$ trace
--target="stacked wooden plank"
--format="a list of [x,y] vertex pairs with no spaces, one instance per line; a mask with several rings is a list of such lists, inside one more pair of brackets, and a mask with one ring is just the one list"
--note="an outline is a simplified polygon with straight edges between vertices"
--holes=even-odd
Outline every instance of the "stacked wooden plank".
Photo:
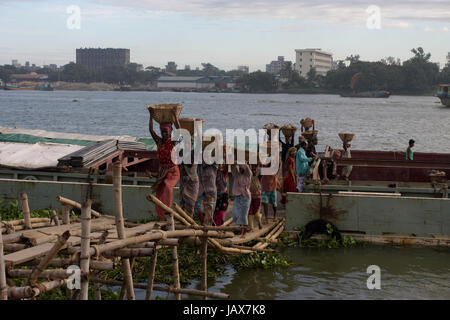
[[58,166],[69,166],[77,168],[89,167],[101,161],[117,154],[122,150],[141,151],[146,151],[146,145],[140,142],[116,140],[112,139],[98,142],[58,159]]

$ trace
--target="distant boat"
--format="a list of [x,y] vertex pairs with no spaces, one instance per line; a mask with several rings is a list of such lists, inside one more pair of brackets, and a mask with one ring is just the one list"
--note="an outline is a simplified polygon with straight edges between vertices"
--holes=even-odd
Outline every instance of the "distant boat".
[[6,84],[4,87],[5,90],[36,90],[36,88],[32,86],[22,87],[21,87],[14,85]]
[[341,97],[345,97],[364,98],[389,98],[391,94],[389,91],[367,91],[365,92],[351,93],[347,94],[343,93],[340,94]]
[[450,84],[443,84],[439,85],[437,96],[441,101],[441,103],[445,106],[450,106],[450,97],[449,92]]
[[375,91],[356,92],[355,90],[355,86],[358,81],[362,75],[362,73],[357,73],[355,74],[354,74],[350,82],[350,88],[355,91],[351,92],[353,93],[341,93],[340,96],[343,97],[365,98],[388,98],[392,94],[388,91],[381,90]]

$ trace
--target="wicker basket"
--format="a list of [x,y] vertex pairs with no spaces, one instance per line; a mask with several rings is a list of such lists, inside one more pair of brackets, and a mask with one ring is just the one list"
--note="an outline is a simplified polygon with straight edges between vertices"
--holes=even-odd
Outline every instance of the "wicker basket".
[[355,135],[356,134],[348,133],[339,133],[339,136],[342,141],[342,142],[347,143],[348,143],[352,141]]
[[309,118],[303,119],[302,119],[299,121],[302,127],[307,131],[312,127],[314,127],[314,120],[312,120],[312,119],[308,117]]
[[285,137],[289,137],[294,136],[296,131],[297,131],[297,127],[296,126],[291,124],[292,125],[286,125],[281,127],[281,130],[283,134]]
[[176,108],[176,114],[178,118],[183,108],[183,104],[154,104],[156,105],[151,105],[147,106],[147,109],[152,109],[153,117],[154,120],[159,123],[172,123],[173,121],[173,115],[172,110],[175,106]]
[[317,135],[319,131],[317,130],[313,130],[309,131],[304,131],[300,134],[305,137],[305,138],[308,142],[311,141],[312,137]]
[[432,184],[433,183],[446,184],[448,180],[447,179],[446,173],[441,171],[437,171],[439,172],[432,172],[429,176]]
[[201,121],[203,124],[204,120],[203,119],[195,118],[179,118],[180,127],[189,131],[192,136],[194,135],[195,123],[195,121]]

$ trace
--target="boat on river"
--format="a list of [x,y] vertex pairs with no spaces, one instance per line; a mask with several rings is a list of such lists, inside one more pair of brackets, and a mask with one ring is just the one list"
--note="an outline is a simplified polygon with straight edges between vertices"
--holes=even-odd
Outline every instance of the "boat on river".
[[[448,196],[448,188],[450,173],[450,154],[430,153],[414,153],[414,161],[405,161],[405,152],[385,151],[352,150],[352,158],[337,160],[338,176],[346,166],[354,167],[348,180],[332,180],[325,184],[315,174],[308,180],[303,193],[288,193],[286,208],[286,231],[295,232],[313,221],[319,220],[332,223],[340,232],[365,239],[377,239],[384,243],[415,243],[450,246],[450,200]],[[146,171],[157,172],[159,166],[156,154],[156,145],[152,139],[126,136],[99,136],[19,129],[0,128],[0,200],[18,199],[22,191],[29,195],[30,207],[58,209],[60,205],[57,201],[55,194],[80,202],[90,189],[95,208],[102,213],[114,213],[112,198],[112,161],[120,158],[124,167],[123,182],[124,211],[130,221],[145,219],[156,214],[154,208],[145,198],[150,193],[153,180],[147,176]],[[111,141],[119,141],[126,147],[108,152],[104,146],[111,145]],[[126,144],[143,143],[146,150],[127,149]],[[79,162],[80,157],[91,156],[95,148],[95,158]],[[329,159],[329,154],[323,153],[321,162]],[[174,191],[174,202],[178,201],[179,192]],[[230,174],[229,189],[231,193],[232,178]]]
[[341,93],[340,96],[342,97],[361,98],[389,98],[391,94],[389,91],[366,91],[364,92],[345,93]]
[[36,87],[34,86],[18,86],[9,84],[5,84],[4,89],[5,90],[17,91],[28,90],[36,90]]
[[445,106],[450,106],[450,97],[449,92],[450,84],[441,84],[438,89],[437,96],[441,101],[441,103]]

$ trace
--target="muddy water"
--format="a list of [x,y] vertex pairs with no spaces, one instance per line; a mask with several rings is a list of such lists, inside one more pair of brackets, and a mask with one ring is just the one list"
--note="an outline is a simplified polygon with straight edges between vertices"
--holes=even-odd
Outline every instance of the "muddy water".
[[[433,97],[413,97],[393,96],[388,99],[362,99],[342,98],[332,95],[266,95],[132,92],[77,92],[73,91],[37,92],[16,92],[0,91],[0,126],[91,134],[148,136],[148,114],[144,107],[149,104],[182,102],[185,106],[182,115],[186,117],[200,117],[205,119],[205,128],[217,128],[223,130],[227,128],[261,128],[266,122],[297,123],[299,118],[311,117],[315,119],[319,135],[319,152],[325,144],[339,145],[338,132],[349,131],[356,134],[353,149],[404,150],[410,137],[416,140],[416,151],[450,153],[450,109],[440,105],[438,99]],[[220,278],[210,285],[210,290],[228,293],[235,299],[450,299],[450,251],[445,249],[368,246],[363,248],[321,250],[290,248],[283,252],[293,261],[292,267],[267,270],[235,271],[231,266],[227,267],[228,275]],[[367,290],[366,280],[369,276],[366,272],[368,265],[378,265],[381,270],[381,290]],[[137,298],[143,299],[146,293],[137,289]],[[155,294],[165,298],[166,293],[156,292]],[[192,288],[199,284],[194,282]]]

